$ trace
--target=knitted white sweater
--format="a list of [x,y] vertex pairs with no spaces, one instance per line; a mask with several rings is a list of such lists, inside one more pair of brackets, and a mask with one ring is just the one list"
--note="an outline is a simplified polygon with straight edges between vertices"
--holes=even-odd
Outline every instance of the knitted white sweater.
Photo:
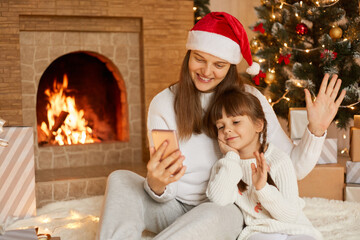
[[[291,235],[303,234],[312,236],[316,239],[322,239],[321,233],[314,228],[302,211],[304,204],[303,200],[298,195],[298,190],[297,181],[294,170],[288,155],[277,148],[270,143],[265,155],[266,160],[270,167],[270,175],[278,188],[268,184],[258,192],[252,184],[251,163],[256,163],[255,158],[251,159],[241,160],[238,154],[234,152],[228,152],[225,157],[216,162],[212,169],[208,187],[206,193],[210,200],[220,205],[225,205],[234,203],[239,206],[243,214],[246,226],[240,234],[239,240],[246,239],[253,234],[257,232],[268,233],[279,233]],[[248,186],[246,191],[240,192],[237,185],[241,178]]]
[[[161,196],[157,196],[149,187],[146,180],[144,184],[145,189],[153,199],[159,202],[164,202],[175,198],[182,202],[192,205],[197,205],[207,200],[205,193],[210,175],[211,168],[216,161],[221,157],[221,153],[218,147],[218,143],[204,134],[193,134],[189,140],[180,142],[180,149],[185,158],[183,164],[187,166],[186,174],[179,180],[167,186],[165,191]],[[325,137],[316,137],[306,130],[303,137],[296,147],[282,129],[272,108],[266,99],[256,88],[246,85],[246,91],[255,95],[261,102],[268,124],[267,139],[269,143],[273,143],[285,152],[290,155],[295,169],[297,178],[302,179],[313,169],[320,155]],[[149,141],[152,147],[151,129],[168,129],[177,130],[174,108],[174,93],[168,88],[167,88],[154,97],[149,107],[147,124]],[[200,95],[203,110],[207,109],[212,93],[205,93]]]

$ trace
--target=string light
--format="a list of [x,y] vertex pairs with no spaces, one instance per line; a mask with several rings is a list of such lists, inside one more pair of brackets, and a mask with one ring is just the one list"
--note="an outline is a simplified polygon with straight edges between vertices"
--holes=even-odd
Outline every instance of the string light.
[[271,103],[270,105],[273,107],[274,105],[278,103],[282,100],[284,99],[288,101],[289,101],[291,100],[287,97],[285,96],[288,94],[289,90],[286,90],[284,94],[283,94],[281,98],[280,98],[276,101]]
[[343,108],[351,108],[349,109],[353,110],[356,108],[354,106],[360,103],[360,101],[347,105],[341,105],[338,107]]
[[[317,7],[321,7],[323,8],[332,6],[338,3],[340,1],[338,0],[331,0],[332,3],[322,5],[319,1],[317,1],[314,3]],[[284,6],[283,5],[291,7],[296,7],[294,6],[293,5],[288,3],[285,1],[281,0],[280,9]],[[300,1],[300,7],[302,7],[303,3],[304,2]]]
[[345,149],[341,150],[341,154],[348,153],[349,153],[349,150],[347,148],[343,148]]
[[309,53],[311,51],[315,51],[321,49],[323,49],[323,47],[319,47],[310,49],[302,49],[293,47],[289,47],[287,43],[282,44],[285,45],[283,46],[291,50],[295,50],[296,51]]

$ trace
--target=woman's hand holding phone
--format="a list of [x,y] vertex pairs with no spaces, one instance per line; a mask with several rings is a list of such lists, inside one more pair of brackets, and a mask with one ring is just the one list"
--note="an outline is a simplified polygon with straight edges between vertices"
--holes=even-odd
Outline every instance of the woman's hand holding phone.
[[184,175],[186,168],[183,164],[185,157],[180,154],[182,153],[178,150],[172,153],[162,160],[162,158],[168,146],[168,142],[164,141],[156,151],[154,147],[150,147],[150,159],[147,165],[147,179],[149,186],[156,194],[160,196],[165,190],[167,185],[180,179]]

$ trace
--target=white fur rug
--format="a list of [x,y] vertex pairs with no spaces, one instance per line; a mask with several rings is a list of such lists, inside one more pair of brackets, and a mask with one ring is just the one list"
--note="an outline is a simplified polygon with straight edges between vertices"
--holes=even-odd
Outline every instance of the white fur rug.
[[[63,240],[93,240],[95,239],[103,196],[98,196],[79,200],[66,201],[49,204],[37,210],[37,216],[32,218],[17,221],[6,227],[6,230],[31,227],[39,227],[39,233],[49,233],[53,236],[59,236]],[[346,202],[334,200],[330,200],[319,198],[304,198],[306,205],[304,211],[315,227],[322,232],[324,239],[329,240],[360,240],[360,202]],[[148,240],[152,239],[152,234],[144,232],[142,240]]]

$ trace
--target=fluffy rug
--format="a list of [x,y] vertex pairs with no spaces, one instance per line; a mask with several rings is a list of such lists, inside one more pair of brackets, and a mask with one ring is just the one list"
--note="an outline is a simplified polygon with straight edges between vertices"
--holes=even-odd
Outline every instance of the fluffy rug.
[[[31,227],[39,227],[39,233],[48,233],[53,236],[59,236],[63,240],[91,240],[95,239],[103,196],[98,196],[79,200],[66,201],[49,204],[37,210],[37,216],[32,218],[19,220],[6,227],[7,230]],[[319,198],[304,198],[306,205],[304,211],[315,227],[322,232],[325,240],[337,240],[342,239],[351,240],[360,239],[360,230],[359,226],[360,218],[360,202],[346,202],[334,200],[330,200]],[[145,232],[141,240],[151,240],[153,235]]]

